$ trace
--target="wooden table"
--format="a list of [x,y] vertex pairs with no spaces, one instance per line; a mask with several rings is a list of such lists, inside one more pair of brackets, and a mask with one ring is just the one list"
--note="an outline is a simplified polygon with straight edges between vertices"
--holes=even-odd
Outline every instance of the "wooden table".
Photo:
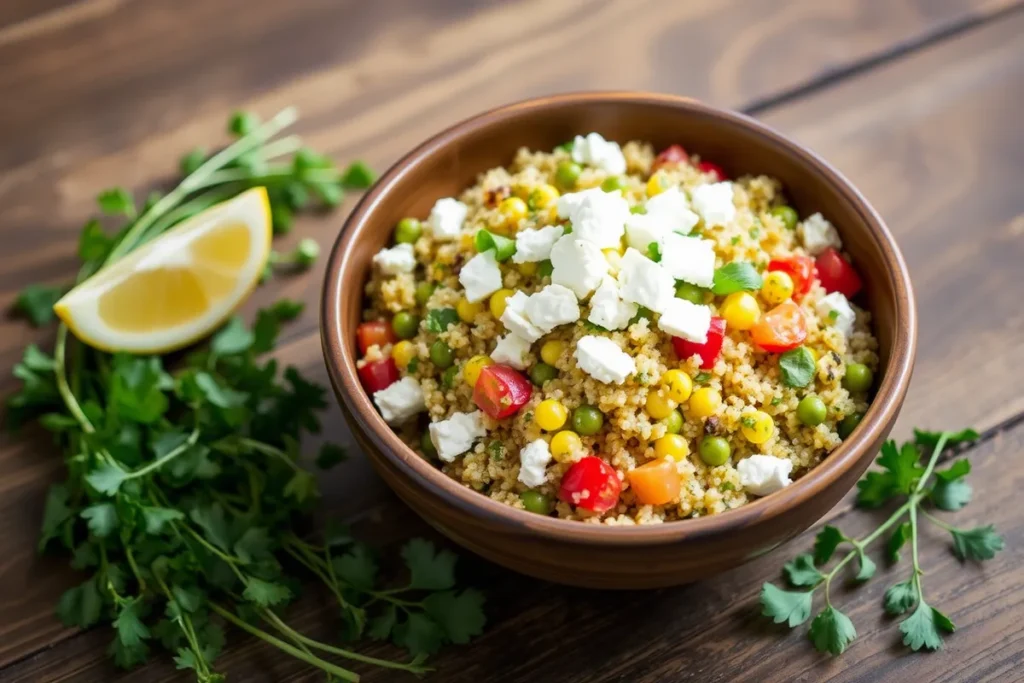
[[[65,281],[75,269],[75,236],[99,190],[123,183],[140,192],[168,181],[183,150],[222,142],[222,121],[238,106],[268,114],[291,103],[302,110],[299,133],[342,161],[360,157],[381,169],[432,132],[488,107],[529,96],[579,89],[630,88],[685,94],[751,113],[823,154],[857,184],[889,222],[910,265],[922,316],[917,372],[895,436],[908,436],[911,427],[976,426],[984,437],[971,451],[976,499],[960,516],[998,524],[1009,548],[985,566],[961,566],[938,536],[924,545],[928,593],[960,626],[941,653],[909,656],[899,645],[896,625],[880,611],[881,594],[897,575],[894,570],[842,599],[861,636],[846,654],[834,660],[815,653],[802,633],[775,629],[757,615],[756,596],[763,581],[776,579],[781,562],[812,544],[813,529],[771,555],[693,586],[651,592],[601,593],[537,583],[464,555],[463,576],[489,593],[489,629],[474,646],[448,648],[436,660],[438,681],[660,682],[665,681],[1024,681],[1024,525],[1019,492],[1024,486],[1024,305],[1024,206],[1020,186],[1024,171],[1024,3],[1013,0],[706,0],[505,0],[289,0],[80,0],[5,0],[0,6],[0,299],[4,307],[30,281]],[[60,475],[60,459],[44,434],[32,430],[18,439],[0,439],[0,681],[189,681],[165,660],[130,674],[114,671],[103,655],[111,634],[105,628],[82,633],[62,628],[52,613],[57,596],[76,579],[64,560],[36,558],[34,548],[45,488]],[[385,544],[426,531],[357,457],[324,479],[331,516],[362,519],[364,529]],[[320,680],[306,669],[243,637],[233,637],[219,663],[235,682]],[[325,380],[313,306],[289,331],[278,356]],[[49,342],[52,332],[0,321],[0,366],[10,369],[28,342]],[[322,269],[261,291],[249,308],[281,294],[316,302]],[[304,602],[293,615],[300,626],[333,638],[332,614]],[[330,241],[340,225],[341,214],[303,220],[296,232]],[[828,515],[854,533],[868,529],[872,516],[852,510],[849,499]],[[327,417],[329,437],[350,441],[336,407]],[[409,680],[373,669],[365,681]],[[15,387],[5,372],[0,394]]]

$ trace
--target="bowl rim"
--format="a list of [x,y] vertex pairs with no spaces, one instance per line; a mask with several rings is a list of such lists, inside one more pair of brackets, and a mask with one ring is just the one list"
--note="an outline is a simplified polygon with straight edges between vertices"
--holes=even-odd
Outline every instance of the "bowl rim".
[[[321,341],[329,376],[344,411],[390,465],[426,492],[482,524],[493,524],[556,542],[609,546],[655,545],[714,537],[786,514],[816,496],[870,455],[866,449],[880,440],[902,406],[914,364],[917,336],[917,313],[907,266],[885,222],[857,189],[842,174],[810,150],[751,117],[685,97],[637,91],[588,91],[533,98],[494,108],[453,125],[417,146],[392,165],[348,215],[328,257],[321,301]],[[356,266],[352,247],[367,229],[384,193],[423,159],[479,129],[565,107],[609,104],[641,104],[673,108],[719,119],[763,138],[824,178],[857,213],[882,256],[895,298],[895,327],[889,360],[874,400],[853,435],[812,470],[786,488],[719,514],[650,525],[612,526],[537,515],[494,500],[456,482],[408,447],[382,419],[359,381],[355,368],[354,329],[346,341],[340,316],[346,272]]]

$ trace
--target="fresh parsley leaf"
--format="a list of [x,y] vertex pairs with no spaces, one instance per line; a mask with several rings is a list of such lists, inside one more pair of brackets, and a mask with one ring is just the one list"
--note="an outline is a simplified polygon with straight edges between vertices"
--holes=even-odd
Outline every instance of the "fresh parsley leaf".
[[858,573],[855,576],[855,580],[860,581],[865,581],[871,578],[875,573],[877,568],[875,563],[870,559],[862,549],[858,549],[857,557],[859,565]]
[[69,492],[66,484],[61,483],[50,486],[45,503],[38,549],[41,551],[46,548],[50,541],[59,537],[67,521],[73,518],[74,512],[69,506]]
[[288,587],[281,584],[248,576],[245,581],[246,586],[242,597],[261,607],[271,607],[288,602],[292,597],[292,593]]
[[197,611],[203,603],[204,596],[196,588],[187,588],[180,585],[176,584],[171,587],[172,594],[175,601],[184,612],[192,613]]
[[[970,428],[966,428],[958,432],[947,432],[948,437],[946,442],[947,446],[951,446],[971,442],[977,440],[980,436],[976,431]],[[943,433],[914,429],[915,442],[921,447],[927,449],[934,449]]]
[[935,484],[929,494],[929,498],[937,508],[947,511],[956,511],[961,509],[970,502],[972,495],[971,485],[963,479],[947,480],[939,478],[935,480]]
[[779,355],[779,366],[783,384],[796,388],[806,387],[813,379],[816,368],[814,357],[805,347],[801,346]]
[[85,476],[85,481],[97,491],[108,496],[112,496],[116,494],[122,484],[129,476],[127,472],[115,463],[106,461],[100,465]]
[[328,470],[348,459],[348,454],[345,448],[339,445],[328,442],[322,445],[318,453],[316,460],[317,467],[323,470]]
[[236,556],[246,564],[256,562],[270,557],[271,540],[266,529],[261,527],[249,527],[234,544],[233,549]]
[[82,628],[89,628],[98,622],[101,616],[102,608],[102,599],[97,588],[96,577],[93,577],[81,584],[65,591],[59,600],[57,608],[57,616],[65,626],[76,626]]
[[856,637],[855,627],[848,617],[836,608],[828,606],[817,615],[811,625],[809,632],[812,642],[819,651],[837,655],[841,654]]
[[332,565],[335,572],[339,579],[357,589],[367,590],[372,589],[376,581],[377,565],[366,547],[361,544],[356,544],[351,551],[339,557],[334,558]]
[[936,477],[944,481],[950,482],[958,480],[965,476],[971,472],[971,467],[970,463],[966,458],[956,460],[950,467],[941,470],[937,469],[934,473]]
[[55,319],[53,307],[63,294],[63,288],[34,284],[26,286],[18,295],[13,306],[14,311],[23,315],[35,326],[41,326],[49,323]]
[[785,591],[767,582],[762,587],[760,602],[763,609],[762,614],[773,619],[774,623],[786,623],[791,628],[803,623],[810,617],[812,602],[813,591]]
[[761,288],[763,281],[760,274],[752,263],[744,261],[736,261],[718,268],[714,274],[712,291],[715,295],[722,296],[741,291],[753,291]]
[[342,176],[341,181],[342,186],[348,189],[364,189],[369,187],[376,181],[376,175],[366,163],[360,160],[351,163]]
[[222,550],[230,552],[232,544],[232,535],[222,506],[218,502],[206,505],[194,507],[189,513],[189,518],[203,530],[207,539]]
[[894,441],[889,441],[883,444],[880,457],[876,460],[878,464],[890,472],[894,477],[893,482],[896,492],[902,494],[910,494],[925,469],[920,463],[920,453],[913,443],[906,443],[898,450]]
[[951,530],[954,546],[954,552],[961,561],[972,560],[980,561],[992,559],[996,553],[1004,549],[1004,540],[995,530],[994,525],[985,525],[966,530],[955,529]]
[[373,640],[380,641],[385,641],[389,639],[394,628],[397,623],[397,611],[394,605],[388,605],[386,608],[370,620],[367,632],[367,636]]
[[812,587],[817,585],[824,580],[824,576],[815,566],[813,557],[809,554],[803,553],[784,565],[784,572],[789,583],[795,587]]
[[79,237],[78,252],[80,260],[84,263],[96,261],[101,262],[108,254],[114,243],[106,234],[98,221],[94,219],[86,223]]
[[79,515],[87,521],[87,525],[91,533],[100,538],[104,538],[110,535],[116,530],[119,525],[118,517],[115,507],[112,503],[101,503],[85,508]]
[[207,156],[205,150],[197,147],[192,150],[180,159],[179,166],[182,175],[186,176],[190,175],[198,169],[205,161]]
[[113,370],[110,389],[110,400],[118,414],[125,418],[145,424],[150,424],[160,419],[169,408],[169,399],[163,392],[171,380],[164,372],[159,358],[155,357],[144,358],[130,356],[126,354],[116,354],[113,359]]
[[455,585],[454,568],[457,557],[448,550],[437,551],[432,543],[423,539],[413,539],[404,546],[401,554],[411,574],[409,588],[413,589],[436,590],[443,590],[451,588]]
[[857,482],[858,493],[856,501],[858,506],[868,508],[878,508],[896,494],[895,477],[889,472],[881,472],[871,471],[866,474],[864,478]]
[[951,633],[955,631],[955,626],[948,617],[921,600],[913,614],[899,624],[900,631],[904,634],[903,643],[915,651],[922,649],[935,650],[942,648],[942,638],[939,630]]
[[439,334],[447,330],[450,325],[458,324],[459,318],[457,311],[453,308],[443,308],[439,309],[433,309],[428,312],[426,316],[426,327],[427,331],[435,334]]
[[143,612],[141,598],[137,597],[126,599],[120,603],[117,615],[113,623],[120,641],[128,648],[134,647],[150,637],[150,631],[142,621]]
[[146,533],[151,534],[158,534],[163,533],[168,524],[173,521],[179,520],[184,518],[184,514],[179,510],[171,508],[143,506],[141,510],[145,524]]
[[816,565],[821,566],[825,565],[831,558],[837,548],[840,544],[848,539],[835,527],[827,524],[816,536],[814,546],[813,558]]
[[884,608],[887,613],[894,616],[906,613],[917,603],[917,593],[912,581],[908,581],[896,583],[887,590],[884,597]]
[[912,529],[909,522],[904,522],[898,526],[891,536],[887,545],[887,553],[889,558],[892,563],[898,562],[900,558],[900,550],[905,544],[911,540],[912,534]]
[[456,644],[466,644],[474,637],[482,633],[486,620],[483,609],[484,596],[478,590],[467,589],[461,592],[449,591],[432,593],[424,601],[423,605],[426,613],[443,628],[447,640]]
[[220,408],[227,409],[237,408],[243,406],[249,398],[249,394],[222,386],[211,374],[204,372],[197,372],[194,378],[196,385],[202,392],[207,401]]
[[319,494],[315,477],[311,473],[300,469],[295,471],[291,478],[286,485],[284,489],[284,495],[295,499],[299,504],[316,498]]
[[211,341],[211,349],[217,356],[228,356],[243,353],[252,347],[255,339],[253,332],[246,326],[240,316],[233,316],[214,336]]
[[[119,638],[115,638],[108,649],[108,653],[112,658],[116,666],[122,669],[131,669],[136,667],[145,662],[148,657],[149,652],[148,647],[145,642],[140,642],[132,646],[128,646]],[[209,683],[215,683],[211,678]]]
[[414,655],[427,655],[436,653],[443,643],[445,634],[442,626],[421,612],[415,611],[409,613],[406,619],[395,626],[393,630],[393,637],[395,644],[404,648]]
[[287,299],[281,299],[272,306],[262,310],[258,313],[254,329],[255,340],[252,348],[257,353],[264,353],[271,350],[274,346],[280,333],[282,324],[298,317],[304,309],[304,303]]
[[109,215],[123,215],[129,218],[134,218],[136,214],[136,208],[133,199],[130,194],[125,188],[118,187],[102,191],[97,197],[96,201],[101,211]]

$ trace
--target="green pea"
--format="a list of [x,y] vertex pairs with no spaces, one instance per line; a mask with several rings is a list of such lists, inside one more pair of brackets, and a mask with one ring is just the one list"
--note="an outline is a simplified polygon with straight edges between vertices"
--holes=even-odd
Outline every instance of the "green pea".
[[646,214],[646,206],[639,204],[630,207],[631,214]]
[[436,287],[435,283],[425,282],[421,282],[416,286],[415,293],[415,299],[417,303],[422,306],[425,305],[432,295]]
[[729,459],[731,455],[731,448],[728,442],[725,438],[714,436],[709,436],[702,439],[699,449],[700,456],[704,463],[710,466],[719,466],[725,464]]
[[617,190],[622,190],[626,189],[626,179],[621,176],[610,176],[604,180],[601,185],[601,189],[605,192],[613,192]]
[[699,305],[704,303],[704,289],[696,285],[685,282],[680,282],[677,286],[675,292],[675,296]]
[[572,418],[573,429],[579,434],[587,436],[593,435],[599,432],[603,426],[604,418],[602,413],[595,406],[589,405],[581,405],[574,410]]
[[558,376],[558,371],[554,366],[541,362],[530,368],[530,377],[532,382],[538,386],[543,386],[545,383],[554,379]]
[[562,161],[557,165],[555,176],[556,182],[565,189],[574,189],[582,170],[580,165],[571,161]]
[[678,410],[674,410],[663,420],[666,427],[667,433],[674,434],[678,434],[681,430],[683,423],[683,419],[681,414]]
[[445,389],[449,389],[453,386],[458,375],[459,369],[457,365],[453,365],[447,368],[442,375],[441,381],[442,385]]
[[549,514],[552,510],[552,503],[551,498],[547,495],[535,490],[527,490],[520,493],[520,498],[526,510],[533,513],[545,515]]
[[859,363],[852,363],[847,365],[845,374],[842,380],[843,387],[852,392],[864,392],[871,388],[873,381],[873,373],[866,365]]
[[827,409],[823,400],[817,396],[813,395],[807,395],[799,403],[797,409],[797,416],[801,423],[808,426],[816,426],[820,424],[825,420],[827,413]]
[[434,459],[437,455],[436,449],[430,437],[429,431],[423,433],[420,442],[421,450],[427,458]]
[[416,242],[422,234],[422,226],[420,221],[415,218],[407,217],[401,219],[398,223],[395,230],[395,241],[398,243],[407,243],[411,244]]
[[855,413],[845,417],[838,425],[838,433],[840,437],[845,440],[855,429],[859,425],[863,418],[863,413]]
[[439,368],[443,369],[450,368],[454,362],[454,354],[451,348],[442,340],[437,340],[431,344],[429,351],[429,355],[432,362]]
[[553,263],[549,260],[544,260],[539,263],[538,270],[538,275],[541,277],[550,277],[553,272]]
[[770,214],[777,218],[783,223],[786,228],[791,230],[795,228],[799,218],[797,212],[791,207],[787,205],[783,205],[772,208]]
[[400,339],[410,339],[416,335],[419,323],[418,317],[408,312],[402,311],[395,314],[392,320],[392,328],[396,336]]

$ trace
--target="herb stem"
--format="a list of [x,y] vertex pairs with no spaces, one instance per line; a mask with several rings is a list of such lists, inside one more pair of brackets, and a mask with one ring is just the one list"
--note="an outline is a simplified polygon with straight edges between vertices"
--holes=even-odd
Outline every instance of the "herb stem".
[[241,445],[251,450],[278,458],[287,464],[296,471],[304,471],[298,464],[294,462],[286,452],[269,444],[264,443],[247,438],[242,438],[237,442]]
[[66,363],[65,359],[68,329],[62,322],[58,327],[54,352],[55,364],[55,374],[58,391],[69,411],[80,425],[85,433],[90,434],[94,433],[95,429],[79,404],[68,383],[66,372]]
[[935,447],[924,472],[919,480],[914,492],[915,496],[919,498],[927,483],[937,463],[938,458],[944,449],[949,437],[949,432],[942,432],[938,439]]
[[925,509],[921,508],[920,513],[926,517],[930,521],[941,528],[952,533],[960,530],[948,524],[937,517],[931,514]]
[[917,506],[911,507],[909,516],[911,528],[912,559],[913,571],[913,580],[916,590],[919,604],[924,602],[921,577],[924,571],[920,568],[918,550],[918,539]]
[[184,442],[157,460],[142,468],[128,473],[126,480],[137,478],[145,475],[150,472],[158,469],[168,462],[179,456],[193,446],[197,441],[200,435],[199,429],[195,429]]

